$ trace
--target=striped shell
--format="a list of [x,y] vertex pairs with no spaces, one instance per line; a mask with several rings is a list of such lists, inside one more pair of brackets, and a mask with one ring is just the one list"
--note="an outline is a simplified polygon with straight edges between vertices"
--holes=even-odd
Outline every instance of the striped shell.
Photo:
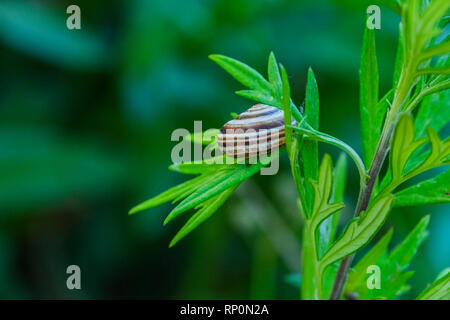
[[[218,142],[220,150],[228,156],[236,158],[248,158],[260,155],[266,155],[278,149],[285,144],[284,112],[274,107],[262,104],[256,104],[236,118],[226,123],[221,129],[218,135]],[[291,124],[295,124],[294,119]]]

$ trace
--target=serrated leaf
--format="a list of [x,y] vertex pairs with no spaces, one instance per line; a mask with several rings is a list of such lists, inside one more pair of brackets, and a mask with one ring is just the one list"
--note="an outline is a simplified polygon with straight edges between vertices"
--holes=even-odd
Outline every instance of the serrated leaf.
[[[412,271],[405,272],[414,256],[417,254],[418,249],[426,238],[427,234],[426,230],[429,220],[429,215],[420,220],[415,227],[400,244],[389,253],[386,250],[388,244],[391,237],[391,230],[361,259],[350,274],[348,283],[345,292],[356,292],[360,299],[393,299],[409,290],[407,283],[413,274]],[[381,288],[376,290],[368,290],[366,283],[367,276],[366,269],[370,265],[377,265],[381,271]]]
[[[383,189],[383,192],[390,192],[404,182],[414,177],[423,172],[443,165],[450,164],[450,138],[445,139],[444,141],[440,140],[439,136],[431,127],[427,127],[427,138],[422,138],[415,140],[412,125],[412,117],[405,113],[401,115],[398,125],[395,130],[394,136],[391,143],[390,166],[380,186],[380,190]],[[419,152],[427,139],[431,146],[430,150],[423,152]]]
[[323,278],[323,269],[317,273],[318,267],[318,261],[327,248],[329,243],[329,234],[320,234],[319,226],[324,220],[332,214],[343,208],[344,203],[330,203],[333,188],[332,175],[332,168],[331,157],[325,154],[320,167],[317,181],[310,181],[314,191],[314,198],[311,215],[305,222],[305,229],[302,258],[306,262],[302,264],[302,271],[304,282],[302,286],[302,299],[313,299],[322,298],[320,291],[316,289],[320,284]]
[[428,231],[426,229],[428,225],[430,217],[429,214],[421,219],[417,225],[399,245],[393,249],[388,258],[389,264],[397,272],[405,270],[409,265],[411,261],[417,252],[420,245],[421,245],[428,235]]
[[271,92],[271,86],[263,76],[255,70],[247,65],[237,60],[221,55],[213,54],[208,57],[215,62],[242,84],[250,89],[262,91],[268,93],[269,96]]
[[220,171],[214,179],[202,185],[179,204],[168,215],[164,222],[166,224],[180,214],[199,205],[205,201],[231,187],[245,180],[260,170],[264,166],[259,163],[247,167],[242,165],[232,170]]
[[169,247],[173,246],[196,228],[218,210],[238,186],[236,185],[215,196],[204,202],[201,207],[186,223],[175,236],[170,243]]
[[408,114],[404,112],[400,117],[393,136],[390,163],[391,161],[391,175],[393,181],[400,180],[403,175],[404,168],[407,162],[416,149],[423,145],[428,140],[425,138],[415,140],[415,131],[412,117]]
[[[318,182],[311,181],[314,191],[314,198],[312,210],[311,221],[310,227],[314,230],[320,225],[320,223],[330,216],[332,214],[344,207],[344,203],[330,203],[332,192],[333,185],[332,180],[332,168],[331,157],[327,154],[325,154],[320,167],[319,171]],[[319,245],[320,248],[320,242]]]
[[450,171],[448,168],[446,171],[432,178],[419,183],[395,193],[395,197],[394,206],[413,206],[429,204],[446,203],[450,203]]
[[401,183],[421,173],[426,171],[443,165],[450,164],[450,137],[444,140],[440,140],[439,135],[430,127],[428,127],[427,130],[428,141],[430,142],[431,146],[430,150],[426,152],[421,153],[415,157],[408,161],[406,168],[407,173],[405,175],[401,180]]
[[329,265],[355,252],[369,242],[383,224],[391,208],[393,200],[393,196],[389,194],[378,199],[361,217],[353,219],[349,224],[343,234],[324,255],[320,261],[321,269],[324,270]]
[[450,300],[450,270],[447,268],[447,272],[439,277],[419,295],[416,299],[419,300]]
[[274,89],[274,95],[279,98],[281,97],[282,93],[282,82],[280,73],[277,62],[275,56],[273,52],[271,52],[269,56],[268,63],[268,77],[269,81]]
[[[312,204],[314,197],[313,188],[309,180],[317,180],[318,168],[318,142],[313,140],[308,141],[304,141],[301,154],[301,161],[303,164],[303,173],[305,181],[306,201],[306,207],[307,215],[309,215],[312,209]],[[305,97],[305,118],[313,129],[318,130],[319,128],[319,95],[317,83],[313,72],[311,68],[309,68]]]
[[446,90],[438,93],[433,94],[425,98],[422,103],[416,118],[415,124],[416,136],[421,138],[426,136],[426,127],[432,127],[438,133],[446,124],[450,122],[450,90]]
[[157,196],[143,202],[137,205],[130,210],[128,214],[133,214],[162,204],[171,201],[184,194],[185,195],[194,192],[197,187],[209,180],[212,176],[212,174],[206,174],[206,173],[202,175],[187,181],[181,184],[171,188],[162,193]]
[[364,163],[366,167],[370,166],[372,160],[374,155],[381,132],[381,127],[378,122],[379,112],[377,108],[378,98],[379,84],[377,60],[376,56],[375,35],[374,30],[371,30],[365,27],[362,50],[360,69],[360,107],[361,129]]
[[382,292],[382,294],[378,293],[373,290],[369,292],[369,299],[375,299],[373,298],[391,300],[407,292],[411,288],[407,284],[408,282],[414,274],[414,271],[408,271],[399,274],[394,278],[389,281],[384,281],[385,287]]
[[366,254],[362,257],[354,267],[352,272],[349,276],[344,292],[357,292],[362,300],[367,295],[367,289],[366,280],[368,276],[366,269],[371,265],[376,265],[379,260],[382,256],[386,254],[388,246],[392,237],[393,229],[390,229]]

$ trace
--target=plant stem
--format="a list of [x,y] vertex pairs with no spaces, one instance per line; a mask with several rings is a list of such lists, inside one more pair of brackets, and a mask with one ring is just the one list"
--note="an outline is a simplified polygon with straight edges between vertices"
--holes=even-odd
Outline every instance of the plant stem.
[[[361,214],[361,212],[367,209],[373,190],[375,183],[387,154],[388,153],[390,141],[394,127],[393,125],[388,128],[384,139],[380,139],[369,173],[369,177],[366,182],[366,184],[360,193],[359,196],[354,216],[357,217]],[[342,260],[337,273],[330,297],[330,300],[338,300],[341,295],[347,278],[347,274],[353,259],[355,255],[350,255]]]
[[[389,150],[390,143],[398,116],[404,102],[407,98],[417,76],[415,71],[416,65],[416,59],[411,59],[404,68],[398,83],[392,106],[387,115],[383,129],[368,175],[369,176],[364,187],[360,191],[354,216],[357,217],[361,214],[361,212],[366,210],[369,204],[375,183],[377,179]],[[347,277],[348,272],[355,254],[353,254],[343,259],[340,264],[338,271],[336,275],[331,294],[329,300],[337,300],[341,297]]]
[[322,282],[319,261],[317,255],[317,244],[314,230],[311,226],[311,219],[305,221],[304,233],[303,240],[304,249],[302,263],[303,263],[302,274],[304,281],[303,285],[301,286],[302,290],[302,300],[317,300],[322,299],[323,294],[322,291]]

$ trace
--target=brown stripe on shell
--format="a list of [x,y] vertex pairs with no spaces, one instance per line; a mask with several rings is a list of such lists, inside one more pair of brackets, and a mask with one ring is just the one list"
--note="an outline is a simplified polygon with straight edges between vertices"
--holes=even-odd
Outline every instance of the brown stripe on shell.
[[[284,112],[271,106],[261,104],[257,104],[241,114],[236,118],[226,123],[220,130],[218,137],[218,141],[219,147],[223,153],[236,158],[246,158],[255,156],[261,153],[268,154],[281,147],[285,144]],[[294,119],[291,124],[295,124]]]

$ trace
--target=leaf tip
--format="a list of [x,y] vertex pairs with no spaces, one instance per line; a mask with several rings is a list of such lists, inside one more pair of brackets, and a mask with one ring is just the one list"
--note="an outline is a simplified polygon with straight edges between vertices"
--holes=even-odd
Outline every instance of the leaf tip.
[[209,53],[208,58],[211,60],[215,62],[218,62],[222,56],[223,55],[217,54],[210,54]]
[[132,215],[142,210],[139,205],[137,206],[136,206],[132,208],[128,211],[128,215]]

